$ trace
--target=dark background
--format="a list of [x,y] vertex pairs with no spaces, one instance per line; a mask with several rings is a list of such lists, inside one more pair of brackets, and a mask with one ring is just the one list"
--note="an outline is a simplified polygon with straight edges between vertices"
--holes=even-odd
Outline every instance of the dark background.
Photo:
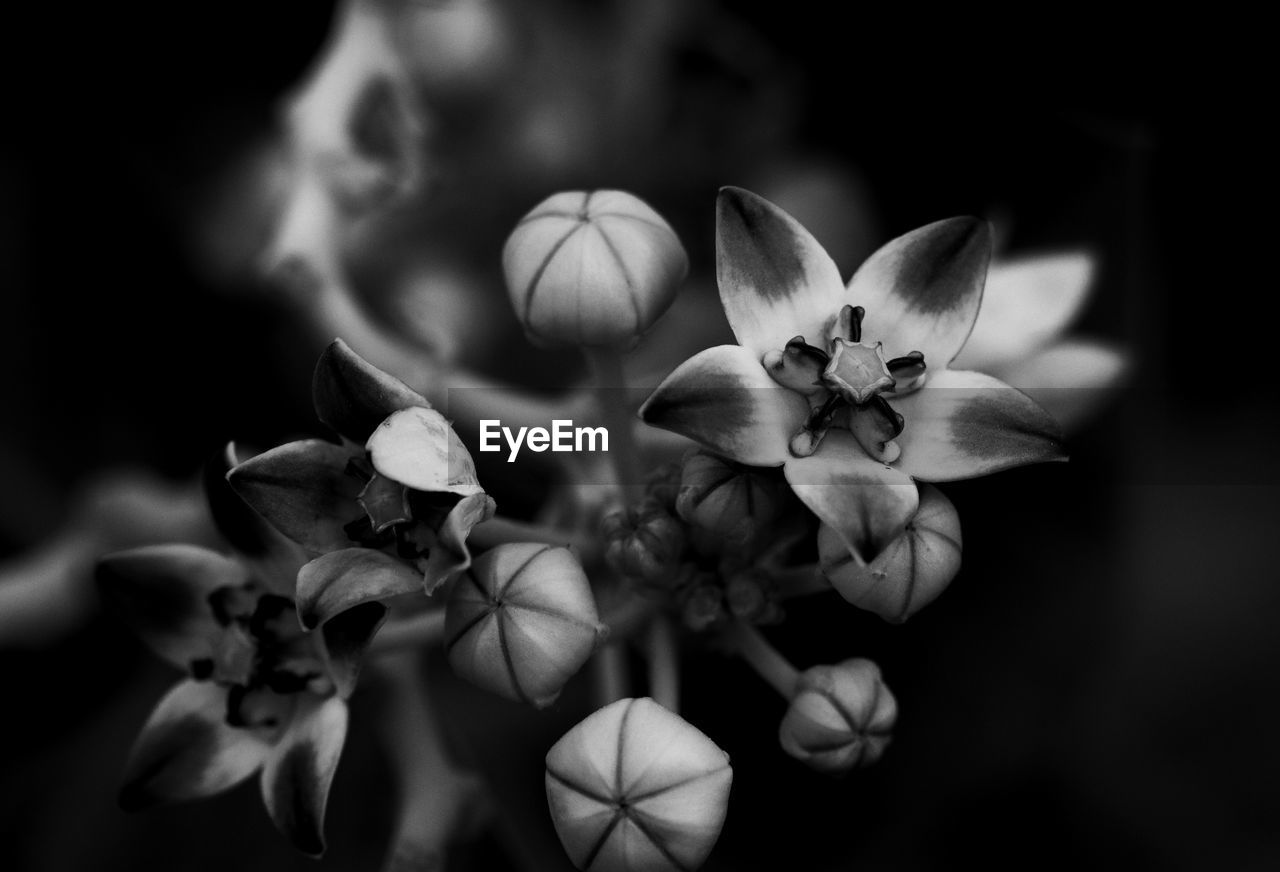
[[[792,146],[853,163],[864,179],[882,239],[949,213],[1013,214],[1009,250],[1087,245],[1101,256],[1096,293],[1081,329],[1123,344],[1134,360],[1130,383],[1072,442],[1073,462],[946,487],[964,518],[965,566],[949,593],[902,628],[816,600],[796,609],[772,638],[801,666],[864,654],[880,662],[903,709],[893,748],[877,767],[831,783],[779,754],[774,733],[784,705],[743,667],[712,654],[689,662],[683,713],[730,752],[737,772],[729,821],[710,868],[949,869],[965,863],[1042,868],[1268,869],[1280,866],[1274,739],[1280,693],[1276,524],[1274,280],[1253,252],[1269,250],[1266,191],[1249,49],[1213,23],[1166,21],[1162,37],[1072,13],[984,21],[829,14],[807,2],[765,7],[726,3],[796,75]],[[16,556],[64,524],[84,483],[101,470],[134,463],[182,480],[228,437],[266,445],[312,429],[306,384],[319,344],[278,296],[244,273],[212,273],[193,242],[225,166],[248,144],[271,132],[278,102],[318,51],[332,10],[322,3],[231,4],[195,9],[24,9],[9,26],[7,133],[0,142],[0,274],[6,308],[0,323],[0,550]],[[135,731],[170,678],[119,625],[96,614],[56,646],[0,651],[0,867],[26,869],[184,869],[313,867],[288,853],[247,786],[212,801],[130,818],[114,809],[114,780]],[[386,769],[359,714],[330,805],[330,857],[314,868],[365,868],[376,861],[389,827]],[[697,272],[709,266],[713,189],[740,179],[698,176],[686,188],[652,182],[655,200],[680,228]],[[539,794],[539,755],[575,719],[573,694],[550,715],[521,714],[524,754],[459,750]],[[514,712],[439,677],[457,733],[485,731]],[[726,174],[760,158],[720,129]],[[476,868],[504,868],[501,849],[483,842],[469,855]],[[509,223],[487,227],[494,262]],[[506,206],[518,216],[549,189]],[[584,182],[609,183],[599,166],[584,171]]]

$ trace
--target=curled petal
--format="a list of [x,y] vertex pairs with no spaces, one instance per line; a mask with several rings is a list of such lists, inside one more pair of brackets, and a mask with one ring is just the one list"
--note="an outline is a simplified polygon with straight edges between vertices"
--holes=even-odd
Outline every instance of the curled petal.
[[128,811],[142,810],[162,802],[184,800],[210,796],[230,788],[253,774],[264,761],[270,746],[258,733],[229,726],[225,721],[227,710],[227,691],[214,683],[186,680],[176,685],[159,703],[144,726],[130,754],[119,799],[121,807]]
[[1082,340],[1070,340],[1054,343],[1024,359],[996,370],[993,374],[1027,394],[1048,412],[1067,430],[1079,425],[1095,413],[1112,394],[1125,377],[1128,364],[1124,355],[1113,347],[1101,343]]
[[832,428],[816,453],[806,458],[792,458],[784,468],[786,478],[799,498],[832,530],[847,549],[864,560],[871,560],[901,532],[920,504],[916,484],[903,472],[869,457],[849,432]]
[[931,372],[947,366],[964,345],[978,315],[991,248],[990,225],[975,218],[954,218],[930,224],[890,241],[867,259],[849,282],[847,303],[864,307],[863,337],[882,342],[889,357],[898,357],[913,351],[922,351]]
[[740,344],[749,349],[757,360],[769,351],[782,349],[792,337],[799,335],[815,342],[828,319],[840,308],[844,295],[838,269],[828,254],[803,226],[780,208],[754,194],[736,187],[722,188],[717,205],[717,276],[721,298],[730,324]]
[[241,586],[249,580],[247,570],[235,561],[204,548],[182,544],[168,544],[140,548],[109,555],[98,563],[97,577],[100,590],[134,632],[159,656],[183,670],[190,669],[192,661],[211,657],[214,640],[220,631],[209,602],[209,595],[219,588]]
[[323,650],[328,671],[341,698],[349,698],[354,689],[365,650],[386,617],[387,608],[379,602],[365,602],[338,614],[324,623],[322,628]]
[[299,617],[304,627],[313,629],[347,610],[362,604],[418,590],[422,588],[422,577],[413,567],[383,552],[364,548],[348,548],[323,555],[303,566],[298,575],[296,597]]
[[456,503],[447,515],[437,531],[435,547],[430,550],[425,563],[422,582],[424,591],[429,595],[442,584],[464,571],[471,565],[471,556],[467,541],[471,529],[476,525],[493,517],[496,510],[496,503],[484,493],[464,497]]
[[228,480],[234,490],[255,510],[285,536],[313,553],[323,553],[347,547],[351,543],[344,527],[363,514],[356,501],[362,488],[362,482],[346,472],[352,449],[320,440],[312,439],[288,443],[254,457],[238,465],[228,473]]
[[373,466],[380,474],[415,490],[433,493],[453,493],[463,496],[484,493],[477,480],[472,457],[449,423],[440,413],[428,408],[414,407],[395,412],[379,424],[369,438],[366,446]]
[[268,813],[279,831],[287,837],[298,850],[313,857],[324,853],[323,823],[328,794],[346,736],[348,717],[347,704],[337,696],[321,698],[303,693],[299,698],[293,719],[265,761],[262,772],[261,787]]
[[313,402],[319,419],[339,434],[354,442],[363,443],[383,420],[395,412],[412,407],[430,408],[430,402],[402,382],[372,365],[356,354],[342,340],[336,339],[322,353],[314,372],[312,386]]
[[922,389],[896,402],[896,409],[905,417],[905,428],[897,440],[902,452],[896,465],[910,475],[925,481],[946,481],[975,477],[1026,464],[1067,459],[1056,422],[1028,396],[990,376],[966,371],[944,371],[931,374]]
[[664,380],[639,410],[641,418],[648,423],[693,439],[711,450],[742,463],[758,466],[778,466],[791,457],[788,442],[806,420],[808,405],[799,394],[781,387],[772,380],[752,352],[738,346],[724,345],[706,349],[683,363]]
[[990,372],[1030,355],[1061,334],[1076,317],[1088,296],[1095,269],[1095,259],[1085,251],[993,262],[987,276],[981,307],[971,335],[955,361],[955,368]]

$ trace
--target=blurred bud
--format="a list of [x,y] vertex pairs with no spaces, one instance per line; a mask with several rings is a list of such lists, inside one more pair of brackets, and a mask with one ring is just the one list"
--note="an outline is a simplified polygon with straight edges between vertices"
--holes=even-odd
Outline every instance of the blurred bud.
[[682,470],[681,463],[667,463],[655,469],[647,476],[645,484],[645,495],[653,499],[661,505],[669,512],[674,513],[681,482]]
[[503,264],[507,285],[515,311],[531,341],[545,345],[605,346],[632,343],[667,309],[688,269],[687,255],[671,227],[657,212],[632,195],[621,191],[605,190],[586,192],[561,192],[540,203],[518,223],[504,246]]
[[732,776],[728,755],[698,729],[649,698],[619,700],[593,713],[568,732],[551,748],[546,758],[546,789],[552,820],[565,851],[578,869],[600,872],[674,872],[699,868],[711,851],[723,826]]
[[824,525],[819,529],[818,546],[822,572],[842,596],[852,604],[876,613],[886,620],[899,623],[940,595],[959,570],[961,559],[961,536],[958,516],[951,502],[933,486],[922,483],[919,509],[904,530],[868,563],[847,548],[833,531]]
[[753,538],[776,521],[781,512],[788,488],[784,484],[708,452],[698,450],[690,453],[684,461],[675,511],[686,521],[713,535],[714,539],[742,543]]
[[779,735],[783,750],[816,770],[830,774],[843,774],[856,767],[868,765],[879,759],[891,738],[890,734],[897,716],[897,702],[882,680],[879,668],[869,660],[855,658],[833,666],[816,666],[802,673],[794,697],[780,725]]
[[757,571],[747,570],[731,576],[725,584],[724,599],[730,614],[739,619],[753,623],[774,623],[781,619],[781,608],[769,595],[767,578]]
[[686,543],[684,531],[679,521],[654,499],[646,498],[631,507],[611,511],[602,522],[602,531],[606,541],[606,560],[613,569],[623,575],[641,581],[652,582],[670,579],[678,568]]
[[697,584],[688,594],[683,605],[682,618],[685,625],[691,630],[698,632],[704,631],[727,618],[722,591],[719,587],[713,584]]
[[457,675],[505,697],[543,707],[556,699],[564,684],[588,660],[605,628],[600,624],[588,580],[578,560],[565,548],[532,543],[502,544],[483,554],[455,584],[447,604],[445,633],[449,662]]

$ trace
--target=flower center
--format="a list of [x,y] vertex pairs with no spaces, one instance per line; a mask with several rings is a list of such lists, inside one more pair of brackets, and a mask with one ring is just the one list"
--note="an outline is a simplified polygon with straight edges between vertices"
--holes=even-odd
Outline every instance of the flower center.
[[823,385],[840,396],[847,402],[854,405],[862,405],[881,393],[894,388],[895,382],[889,370],[880,343],[873,345],[861,342],[852,342],[838,337],[832,340],[832,355],[821,377]]

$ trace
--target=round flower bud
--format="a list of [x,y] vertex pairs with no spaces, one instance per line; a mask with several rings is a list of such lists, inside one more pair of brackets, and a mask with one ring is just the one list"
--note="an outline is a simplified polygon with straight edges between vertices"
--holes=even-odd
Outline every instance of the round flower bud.
[[659,214],[633,195],[617,190],[561,192],[540,203],[519,222],[504,246],[503,265],[508,289],[516,314],[532,342],[543,345],[609,346],[633,342],[666,311],[688,269],[688,256],[673,230]]
[[546,758],[546,788],[551,815],[559,838],[574,866],[585,872],[683,872],[699,867],[710,852],[723,826],[732,776],[728,755],[698,729],[649,698],[619,700],[593,713],[568,732],[551,748]]
[[714,584],[697,583],[686,593],[681,612],[681,617],[686,627],[695,632],[702,632],[722,623],[727,617],[724,605],[724,596],[720,587]]
[[882,680],[879,668],[869,660],[855,658],[833,666],[816,666],[802,673],[794,697],[781,723],[779,733],[781,745],[786,752],[816,770],[830,774],[843,774],[854,768],[871,764],[882,755],[891,738],[890,734],[897,716],[897,703]]
[[533,543],[502,544],[481,555],[454,585],[446,607],[445,636],[449,661],[456,674],[501,696],[543,707],[554,701],[567,681],[589,658],[605,628],[600,624],[589,582],[578,560],[565,548]]
[[920,505],[915,515],[902,532],[869,562],[847,548],[837,535],[824,524],[819,530],[818,545],[821,571],[841,595],[852,604],[876,613],[888,621],[899,623],[940,595],[959,570],[961,558],[961,536],[958,516],[951,502],[932,485],[921,485]]
[[611,511],[604,519],[602,530],[607,543],[605,558],[614,570],[627,577],[646,582],[669,580],[678,568],[686,543],[683,526],[656,500],[647,498],[632,506]]
[[712,535],[716,541],[727,540],[737,543],[747,542],[776,521],[782,510],[787,489],[784,483],[777,481],[705,451],[693,451],[684,460],[676,511],[685,521]]

